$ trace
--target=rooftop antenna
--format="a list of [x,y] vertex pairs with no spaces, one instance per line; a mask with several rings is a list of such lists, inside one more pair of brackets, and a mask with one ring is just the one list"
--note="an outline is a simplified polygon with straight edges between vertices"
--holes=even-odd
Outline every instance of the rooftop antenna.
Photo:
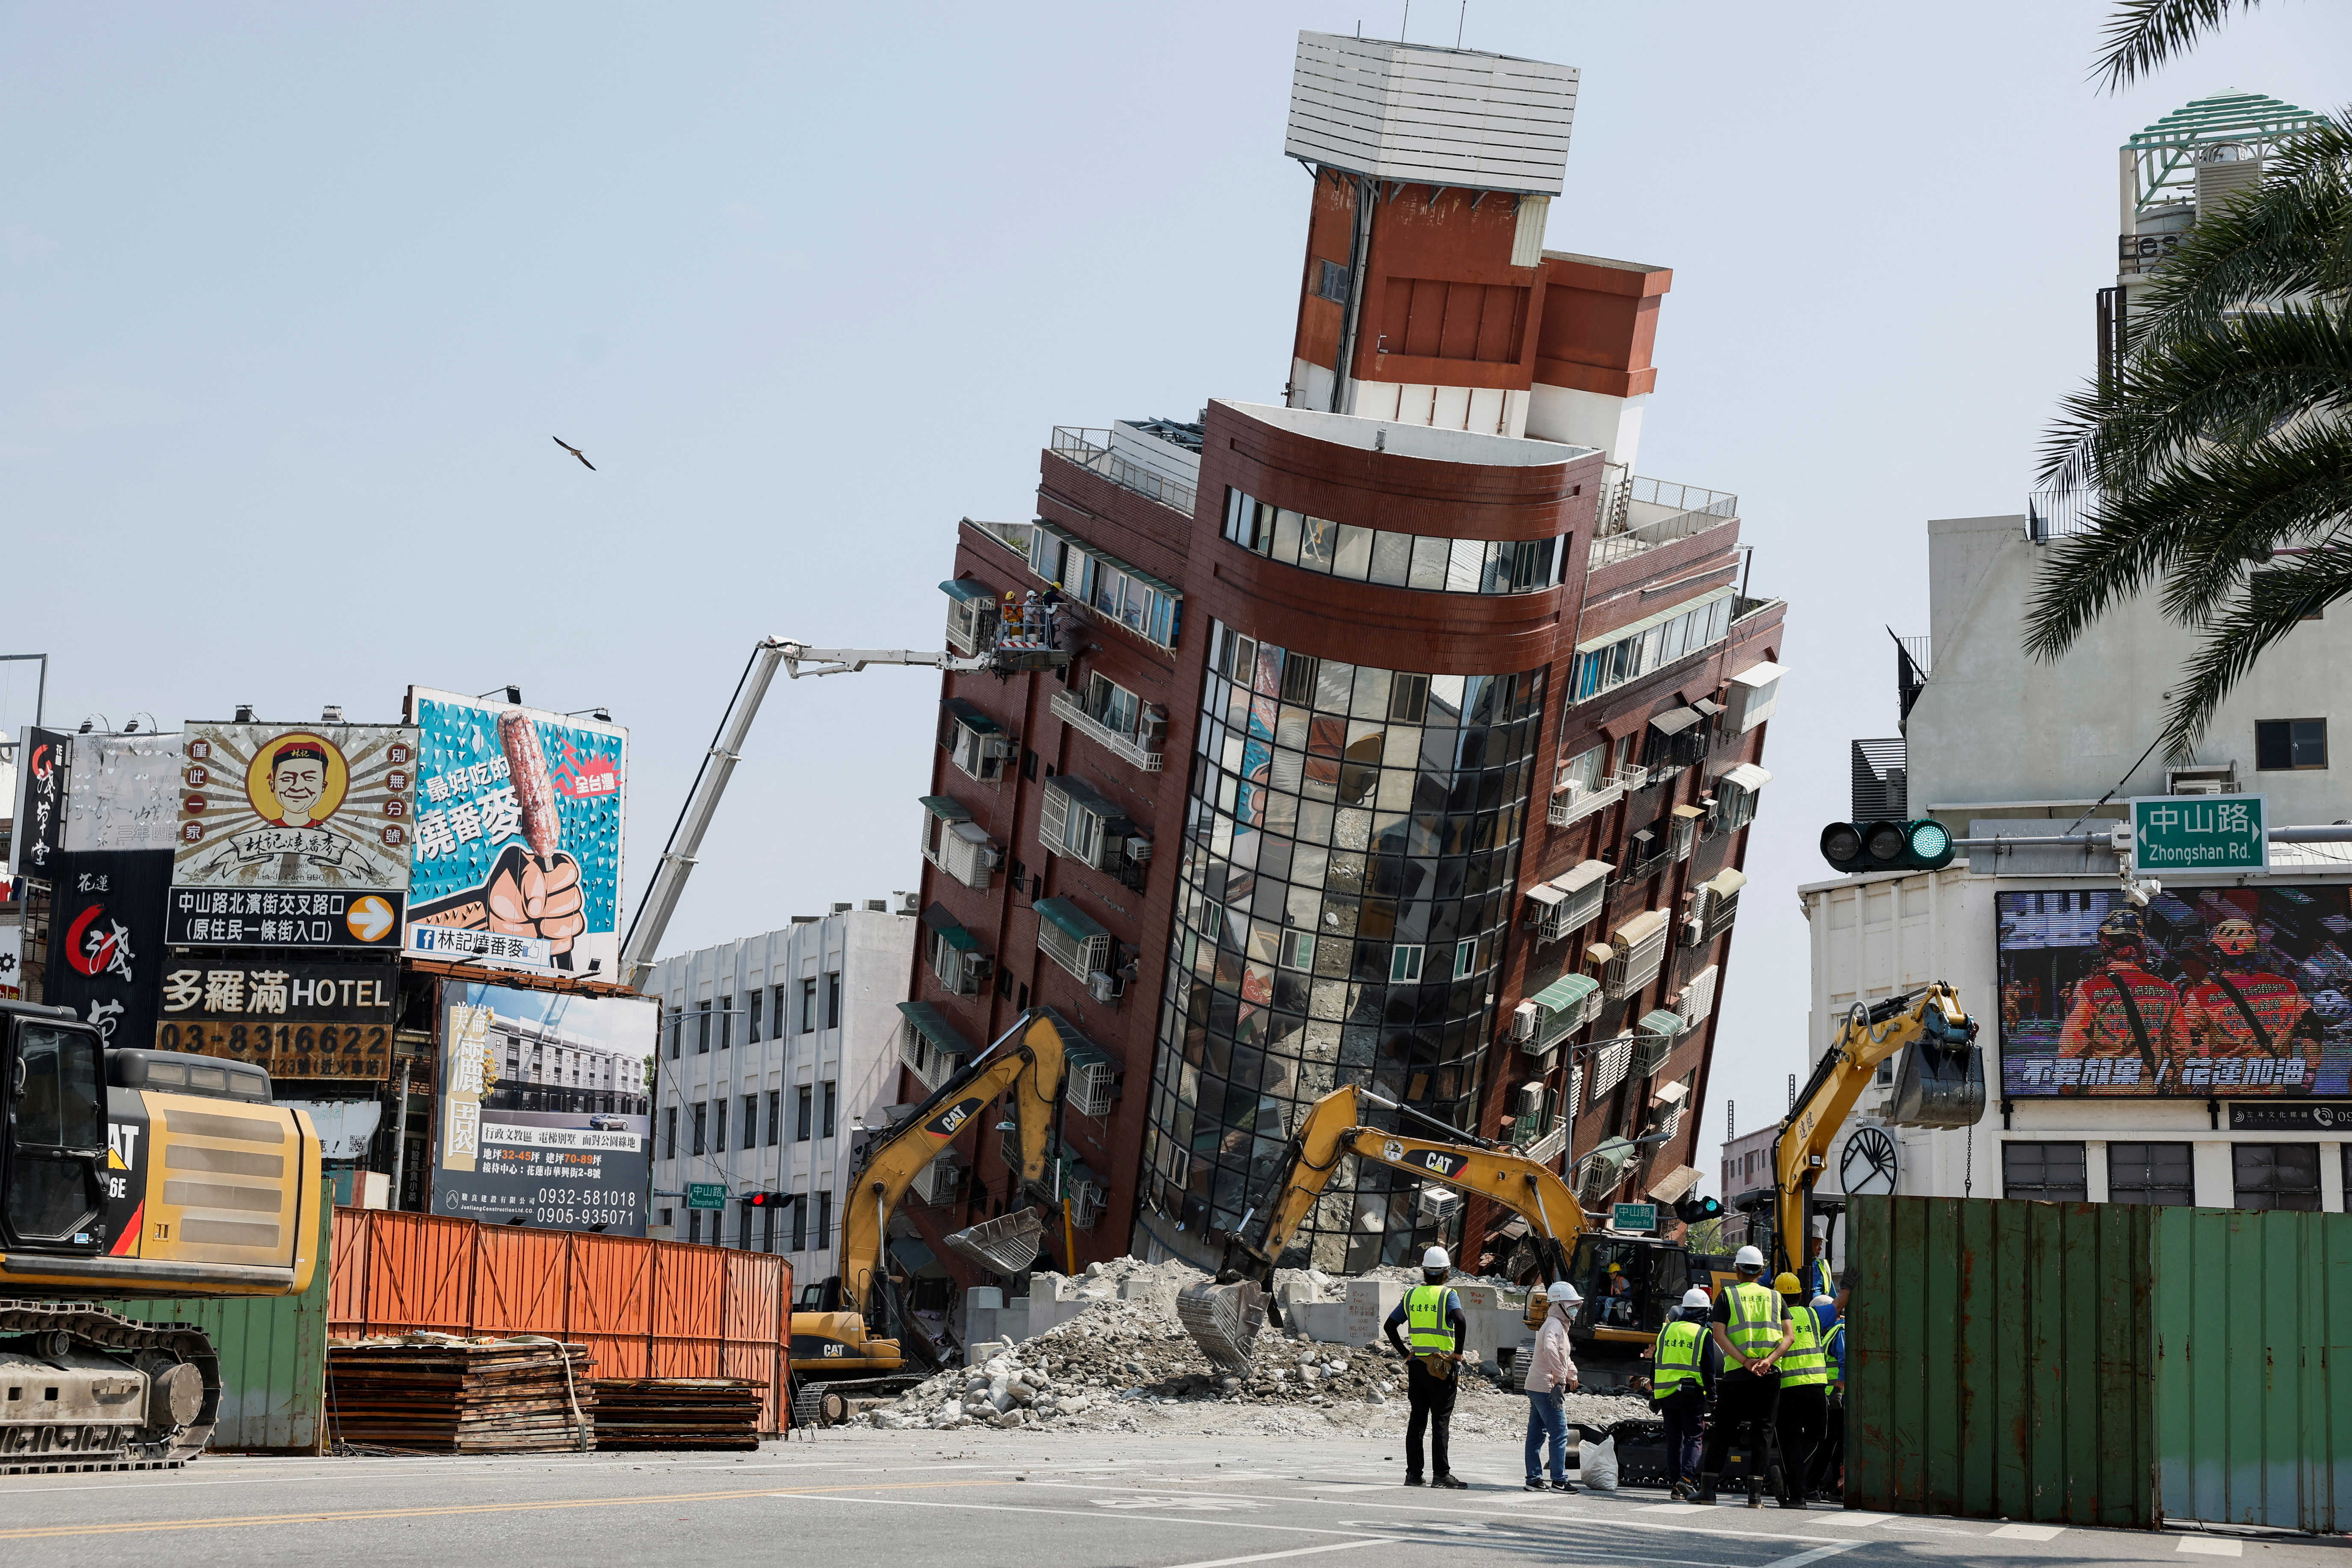
[[1727,1143],[1736,1138],[1735,1104],[1733,1100],[1727,1099],[1725,1105],[1726,1125],[1725,1140]]
[[1467,0],[1462,0],[1461,10],[1457,19],[1457,37],[1456,47],[1458,50],[1462,46],[1464,27],[1466,24],[1466,11]]
[[1787,1075],[1788,1099],[1788,1110],[1793,1112],[1797,1093],[1797,1076],[1792,1072]]
[[1404,41],[1406,32],[1409,27],[1410,7],[1410,0],[1404,0],[1402,17],[1400,29],[1400,42]]

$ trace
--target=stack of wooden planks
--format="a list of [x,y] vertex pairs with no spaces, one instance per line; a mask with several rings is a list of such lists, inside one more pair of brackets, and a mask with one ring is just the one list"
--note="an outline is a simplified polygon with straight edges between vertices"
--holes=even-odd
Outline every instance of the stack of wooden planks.
[[328,1408],[337,1438],[347,1445],[405,1452],[501,1453],[588,1450],[597,1446],[592,1357],[584,1345],[560,1345],[550,1340],[471,1339],[422,1334],[330,1345],[328,1359]]
[[596,1384],[598,1442],[603,1449],[754,1449],[758,1448],[762,1385],[755,1381],[713,1378],[600,1380]]

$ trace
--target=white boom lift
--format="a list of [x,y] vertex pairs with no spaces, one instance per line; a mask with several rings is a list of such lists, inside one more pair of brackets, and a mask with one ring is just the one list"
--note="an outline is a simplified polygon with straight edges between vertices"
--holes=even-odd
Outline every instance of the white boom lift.
[[988,650],[969,656],[929,650],[820,648],[798,641],[770,637],[757,644],[695,780],[621,950],[620,982],[634,988],[642,986],[697,858],[698,849],[758,711],[780,665],[791,679],[860,671],[871,665],[918,666],[955,673],[1051,667],[1071,658],[1035,639],[1005,638]]

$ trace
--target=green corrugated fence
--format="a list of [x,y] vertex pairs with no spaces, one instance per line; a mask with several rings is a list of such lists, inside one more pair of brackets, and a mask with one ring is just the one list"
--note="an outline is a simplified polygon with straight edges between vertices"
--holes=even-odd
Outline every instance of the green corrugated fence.
[[2173,1208],[2158,1211],[2154,1235],[2154,1368],[2158,1446],[2155,1506],[2162,1516],[2328,1531],[2352,1528],[2352,1215]]
[[2189,1519],[2329,1532],[2352,1528],[2352,1215],[1906,1197],[1850,1199],[1846,1500],[1852,1507],[2092,1525],[2144,1525]]
[[2091,1525],[2152,1524],[2150,1480],[2153,1424],[2148,1362],[2149,1209],[1933,1198],[1853,1198],[1848,1256],[1856,1269],[1848,1331],[1846,1500],[1851,1507]]
[[320,1232],[310,1288],[299,1297],[122,1299],[102,1302],[109,1310],[145,1321],[194,1323],[210,1334],[218,1355],[223,1391],[220,1418],[210,1443],[211,1450],[319,1452],[324,1391],[332,1215],[331,1183],[322,1182],[318,1209]]

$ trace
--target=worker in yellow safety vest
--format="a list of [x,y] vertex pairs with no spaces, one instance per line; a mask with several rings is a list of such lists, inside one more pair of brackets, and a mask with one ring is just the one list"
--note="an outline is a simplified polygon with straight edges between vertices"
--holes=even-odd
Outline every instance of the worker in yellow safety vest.
[[1660,1329],[1653,1347],[1652,1404],[1661,1415],[1665,1428],[1666,1476],[1673,1498],[1683,1501],[1693,1492],[1698,1476],[1705,1403],[1721,1363],[1708,1337],[1706,1321],[1712,1304],[1706,1289],[1694,1286],[1683,1296],[1677,1314]]
[[1717,1479],[1727,1458],[1735,1432],[1741,1432],[1751,1507],[1761,1507],[1760,1488],[1771,1473],[1781,1507],[1805,1506],[1780,1464],[1774,1426],[1779,1392],[1778,1363],[1794,1342],[1780,1295],[1760,1280],[1765,1266],[1760,1249],[1748,1245],[1738,1249],[1734,1261],[1739,1279],[1723,1287],[1710,1312],[1710,1333],[1724,1358],[1725,1371],[1718,1385],[1717,1406],[1702,1458],[1696,1502],[1716,1501]]
[[1803,1494],[1810,1492],[1810,1479],[1827,1426],[1827,1390],[1832,1378],[1825,1330],[1796,1275],[1783,1272],[1773,1283],[1785,1302],[1785,1316],[1791,1333],[1790,1347],[1779,1362],[1778,1436],[1790,1486]]
[[[1423,1444],[1426,1429],[1433,1468],[1429,1485],[1461,1489],[1468,1485],[1451,1474],[1449,1460],[1449,1429],[1458,1385],[1456,1372],[1466,1333],[1466,1319],[1455,1291],[1446,1286],[1451,1275],[1450,1259],[1443,1246],[1427,1248],[1423,1262],[1423,1283],[1410,1289],[1383,1324],[1388,1342],[1407,1360],[1408,1423],[1406,1486],[1423,1485]],[[1410,1328],[1410,1346],[1399,1331]]]

